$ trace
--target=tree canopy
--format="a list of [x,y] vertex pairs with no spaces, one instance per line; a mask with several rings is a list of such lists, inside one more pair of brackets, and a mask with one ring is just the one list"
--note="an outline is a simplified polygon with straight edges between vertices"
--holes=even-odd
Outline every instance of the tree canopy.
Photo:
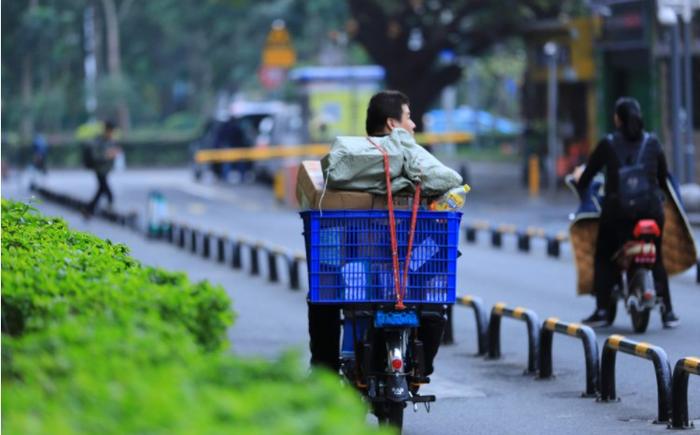
[[520,34],[526,24],[537,19],[552,19],[564,14],[577,14],[583,9],[582,2],[547,0],[449,0],[347,0],[352,16],[349,27],[353,36],[367,51],[372,60],[385,68],[387,86],[405,92],[410,98],[412,112],[416,115],[414,121],[422,128],[421,116],[445,87],[455,83],[462,77],[465,56],[482,56],[497,44],[502,43]]
[[91,7],[95,34],[97,118],[116,118],[123,127],[183,123],[188,119],[199,119],[212,112],[217,94],[243,90],[261,97],[265,96],[257,77],[264,42],[273,20],[283,18],[292,37],[299,65],[318,63],[330,41],[335,40],[336,49],[344,52],[341,60],[354,59],[354,63],[373,62],[386,69],[386,86],[404,91],[410,98],[417,123],[446,86],[455,83],[462,77],[466,56],[480,56],[519,33],[525,23],[536,18],[549,18],[576,13],[581,6],[579,1],[533,0],[425,0],[313,0],[272,0],[261,2],[246,0],[30,0],[3,4],[2,25],[2,122],[5,132],[22,133],[26,139],[32,131],[68,131],[87,121],[85,67],[87,12]]

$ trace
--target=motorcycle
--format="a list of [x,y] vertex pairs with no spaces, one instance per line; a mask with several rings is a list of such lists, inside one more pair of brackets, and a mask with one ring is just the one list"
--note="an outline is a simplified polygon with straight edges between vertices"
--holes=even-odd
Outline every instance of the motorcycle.
[[661,305],[661,300],[657,297],[652,269],[656,259],[656,248],[655,241],[660,235],[660,229],[654,220],[645,219],[637,221],[633,233],[633,239],[625,243],[614,258],[621,272],[620,282],[613,290],[613,301],[609,310],[610,322],[614,320],[617,309],[618,298],[624,301],[624,305],[631,318],[633,328],[635,332],[642,333],[646,331],[649,321],[651,311],[657,306]]
[[[648,326],[651,311],[656,307],[662,305],[662,301],[657,295],[656,287],[653,275],[653,267],[656,261],[656,242],[662,232],[653,219],[640,219],[635,225],[631,239],[624,244],[612,258],[620,272],[620,278],[617,285],[612,290],[612,300],[608,314],[608,320],[610,324],[616,319],[618,301],[622,300],[626,310],[630,315],[632,326],[635,332],[641,333],[645,332]],[[573,176],[569,175],[565,179],[566,184],[578,195]],[[593,182],[591,188],[592,192],[600,192],[602,181],[598,179]],[[594,196],[593,200],[600,203],[600,199]]]
[[351,385],[355,386],[371,405],[373,412],[381,424],[388,424],[401,430],[403,423],[403,414],[407,404],[412,403],[415,411],[419,403],[423,403],[429,413],[431,403],[437,399],[434,395],[418,395],[419,386],[429,382],[425,374],[423,343],[416,337],[420,319],[421,306],[414,306],[398,312],[390,306],[378,306],[365,309],[345,309],[344,314],[341,359],[341,371],[346,381]]

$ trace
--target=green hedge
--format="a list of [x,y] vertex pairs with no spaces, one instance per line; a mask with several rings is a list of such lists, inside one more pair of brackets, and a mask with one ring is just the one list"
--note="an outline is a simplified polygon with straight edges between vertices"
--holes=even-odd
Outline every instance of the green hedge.
[[232,321],[231,307],[223,289],[204,283],[191,284],[184,275],[145,267],[129,256],[126,248],[87,234],[68,230],[63,220],[44,217],[25,204],[2,201],[2,429],[8,433],[105,434],[147,433],[152,434],[231,433],[253,434],[334,433],[344,434],[371,433],[386,429],[369,428],[365,423],[367,409],[353,390],[341,387],[337,376],[326,373],[307,374],[296,354],[286,354],[277,361],[243,360],[227,353],[225,331]]
[[119,323],[128,322],[134,316],[156,315],[166,322],[184,326],[204,349],[212,350],[224,344],[226,328],[233,322],[229,299],[222,288],[212,286],[206,282],[191,284],[184,275],[144,266],[128,255],[128,248],[85,233],[69,231],[64,220],[44,217],[25,204],[2,201],[2,331],[11,335],[45,329],[50,324],[63,321],[66,317],[80,315],[93,316],[97,314],[107,316]]

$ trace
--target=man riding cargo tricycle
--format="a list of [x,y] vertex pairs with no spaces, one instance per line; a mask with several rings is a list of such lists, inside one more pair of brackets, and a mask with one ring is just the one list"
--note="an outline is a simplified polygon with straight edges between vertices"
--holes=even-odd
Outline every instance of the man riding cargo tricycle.
[[309,282],[309,328],[312,366],[324,366],[343,375],[347,382],[360,391],[381,423],[402,427],[404,407],[409,403],[430,405],[436,396],[419,394],[419,386],[428,382],[444,329],[446,306],[455,302],[456,272],[461,208],[467,188],[457,173],[446,167],[414,141],[407,97],[396,91],[383,91],[373,97],[368,108],[367,137],[338,137],[323,162],[304,162],[300,169],[297,190],[304,226]]

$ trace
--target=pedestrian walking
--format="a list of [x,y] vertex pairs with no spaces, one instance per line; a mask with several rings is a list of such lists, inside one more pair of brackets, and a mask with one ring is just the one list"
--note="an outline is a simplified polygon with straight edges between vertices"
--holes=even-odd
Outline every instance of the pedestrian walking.
[[98,187],[97,191],[84,212],[88,216],[94,214],[97,205],[102,195],[106,196],[110,208],[112,207],[114,198],[110,187],[108,183],[108,174],[112,170],[116,156],[120,153],[120,149],[116,144],[114,140],[115,124],[110,121],[105,121],[104,126],[103,133],[97,137],[95,141],[84,150],[84,162],[86,166],[93,170],[96,176]]

